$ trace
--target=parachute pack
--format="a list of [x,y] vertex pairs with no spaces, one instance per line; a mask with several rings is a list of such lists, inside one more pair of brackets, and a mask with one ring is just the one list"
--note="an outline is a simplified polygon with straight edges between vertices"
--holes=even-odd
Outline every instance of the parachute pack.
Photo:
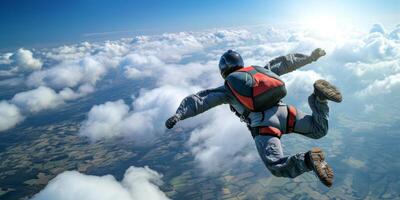
[[276,105],[287,93],[284,82],[277,75],[270,71],[261,67],[255,66],[248,66],[235,71],[230,74],[226,77],[225,82],[228,87],[239,102],[245,107],[247,111],[254,112],[261,112]]

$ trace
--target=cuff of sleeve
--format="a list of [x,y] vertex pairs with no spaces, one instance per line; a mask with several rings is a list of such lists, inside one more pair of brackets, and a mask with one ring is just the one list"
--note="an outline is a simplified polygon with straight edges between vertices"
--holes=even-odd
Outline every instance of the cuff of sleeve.
[[181,120],[181,114],[177,113],[176,112],[175,117],[179,120]]
[[317,58],[314,56],[309,56],[308,59],[309,63],[314,62],[318,59],[319,58]]

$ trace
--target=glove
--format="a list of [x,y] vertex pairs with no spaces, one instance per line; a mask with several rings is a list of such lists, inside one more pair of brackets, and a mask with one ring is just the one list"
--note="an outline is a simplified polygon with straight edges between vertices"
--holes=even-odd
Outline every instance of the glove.
[[166,119],[165,125],[168,129],[172,129],[179,120],[178,116],[175,115],[171,117],[167,120]]
[[311,54],[311,56],[310,56],[313,61],[315,61],[321,57],[325,55],[326,55],[326,53],[323,49],[319,48],[318,48],[314,50],[313,51]]

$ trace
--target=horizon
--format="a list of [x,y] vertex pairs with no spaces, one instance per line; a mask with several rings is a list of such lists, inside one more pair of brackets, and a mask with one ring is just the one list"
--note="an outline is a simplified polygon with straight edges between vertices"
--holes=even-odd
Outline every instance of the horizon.
[[[39,48],[59,46],[65,44],[77,43],[87,41],[91,42],[117,39],[121,37],[132,37],[140,35],[153,35],[185,31],[199,31],[209,29],[263,24],[273,26],[293,24],[308,25],[334,24],[335,26],[350,25],[366,30],[374,24],[382,24],[392,30],[396,26],[400,17],[400,4],[393,0],[383,2],[375,0],[346,2],[342,0],[331,2],[320,2],[313,0],[299,2],[291,0],[282,2],[274,0],[270,1],[225,1],[188,2],[181,0],[177,0],[165,2],[157,0],[151,1],[132,1],[120,0],[111,2],[107,1],[79,1],[57,2],[44,0],[32,2],[20,1],[8,1],[0,3],[0,21],[2,25],[0,39],[0,52],[11,51],[20,48]],[[235,12],[223,11],[227,6]],[[244,15],[235,15],[236,10]]]

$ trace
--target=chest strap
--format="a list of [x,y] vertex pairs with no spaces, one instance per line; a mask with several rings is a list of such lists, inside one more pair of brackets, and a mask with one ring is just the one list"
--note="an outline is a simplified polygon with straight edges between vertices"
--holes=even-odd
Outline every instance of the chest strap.
[[293,106],[287,106],[287,114],[288,112],[286,127],[286,133],[290,133],[293,132],[296,124],[296,118],[297,112],[295,107]]

